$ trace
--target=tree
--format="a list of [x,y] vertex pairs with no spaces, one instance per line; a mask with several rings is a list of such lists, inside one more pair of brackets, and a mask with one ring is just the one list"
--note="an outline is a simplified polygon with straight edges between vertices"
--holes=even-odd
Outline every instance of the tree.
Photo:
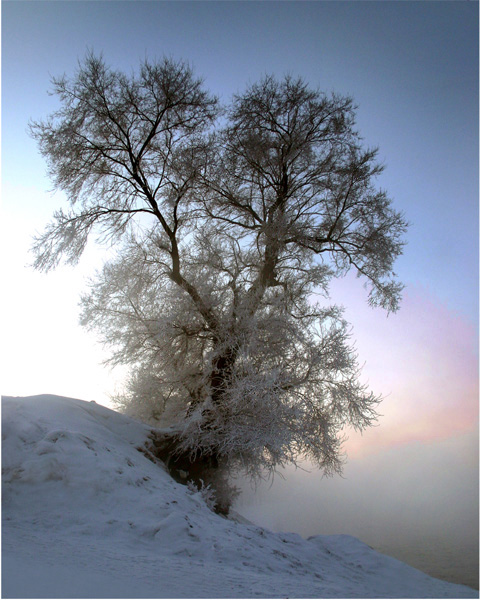
[[403,216],[394,210],[387,194],[373,185],[382,168],[376,161],[377,150],[364,149],[355,128],[355,108],[351,99],[310,89],[301,79],[265,77],[222,109],[187,65],[169,60],[142,64],[139,74],[129,77],[106,67],[102,59],[89,53],[71,81],[65,77],[52,81],[62,107],[48,120],[31,123],[31,132],[46,159],[55,188],[65,192],[72,209],[66,213],[60,210],[35,244],[36,268],[49,270],[62,260],[77,262],[93,229],[118,247],[116,258],[106,263],[83,300],[82,324],[100,332],[103,342],[112,347],[111,364],[129,364],[132,376],[118,403],[126,410],[154,424],[171,425],[164,450],[190,472],[211,468],[242,469],[253,476],[306,456],[328,474],[342,470],[342,431],[348,424],[361,430],[374,422],[379,399],[360,383],[356,353],[349,344],[349,328],[339,307],[327,305],[329,281],[353,268],[369,288],[369,302],[394,312],[398,307],[402,286],[394,279],[393,262],[401,254],[407,225]]

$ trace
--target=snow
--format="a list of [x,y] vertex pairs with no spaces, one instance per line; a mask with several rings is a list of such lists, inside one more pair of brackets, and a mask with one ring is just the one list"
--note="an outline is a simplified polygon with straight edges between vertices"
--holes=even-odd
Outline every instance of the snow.
[[3,469],[2,598],[252,598],[256,597],[343,598],[363,597],[476,598],[478,591],[435,579],[397,560],[379,553],[355,538],[343,535],[318,536],[305,540],[294,533],[274,533],[250,523],[238,516],[227,519],[212,512],[202,496],[175,482],[161,465],[152,463],[138,449],[146,442],[150,428],[98,404],[74,399],[43,395],[24,398],[4,397],[2,401],[3,439],[2,464]]

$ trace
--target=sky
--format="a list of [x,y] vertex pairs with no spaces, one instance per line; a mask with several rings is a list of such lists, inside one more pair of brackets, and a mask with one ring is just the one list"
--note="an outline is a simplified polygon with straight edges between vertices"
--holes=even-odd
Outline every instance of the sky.
[[[99,364],[106,355],[93,335],[78,326],[78,300],[89,274],[102,265],[103,250],[91,246],[77,268],[63,267],[45,276],[29,268],[31,236],[45,226],[54,210],[66,204],[62,193],[51,194],[44,161],[26,131],[29,119],[43,119],[57,107],[56,99],[47,94],[51,76],[72,73],[89,48],[103,55],[107,64],[129,72],[143,60],[170,56],[188,61],[210,90],[225,101],[266,74],[302,76],[311,86],[352,96],[357,104],[357,126],[368,147],[379,147],[379,157],[386,168],[379,181],[411,224],[406,248],[395,269],[406,286],[401,310],[393,316],[367,306],[361,282],[350,276],[332,285],[332,299],[344,304],[365,376],[374,392],[385,395],[378,426],[359,436],[353,433],[346,445],[352,469],[360,473],[378,456],[385,462],[378,479],[388,485],[388,455],[398,453],[392,463],[405,474],[430,473],[432,498],[439,480],[451,485],[432,461],[450,450],[466,468],[465,479],[478,477],[478,2],[162,2],[122,1],[20,2],[2,1],[2,209],[1,230],[2,274],[2,393],[12,395],[51,393],[108,403],[108,396],[121,386],[122,371],[110,371]],[[429,447],[423,459],[406,464],[400,459],[420,443]],[[478,503],[478,495],[465,492],[465,502]],[[323,489],[307,492],[315,498]]]

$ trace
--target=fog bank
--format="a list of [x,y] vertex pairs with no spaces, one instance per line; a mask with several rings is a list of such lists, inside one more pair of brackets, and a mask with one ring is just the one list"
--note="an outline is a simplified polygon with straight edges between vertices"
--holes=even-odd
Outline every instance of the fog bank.
[[254,492],[247,482],[238,482],[243,492],[237,503],[236,509],[247,518],[275,531],[294,531],[305,537],[320,534],[347,534],[354,535],[375,548],[395,556],[438,577],[468,578],[469,584],[478,588],[478,433],[474,432],[439,441],[418,442],[349,460],[345,467],[343,477],[324,478],[312,468],[309,472],[291,469],[283,471],[284,479],[277,476],[272,483],[262,482]]

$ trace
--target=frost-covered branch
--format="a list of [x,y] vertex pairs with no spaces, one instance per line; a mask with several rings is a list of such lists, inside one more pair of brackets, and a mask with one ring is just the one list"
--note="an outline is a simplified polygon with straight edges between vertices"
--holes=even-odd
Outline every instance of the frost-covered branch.
[[379,399],[362,385],[356,354],[349,340],[349,329],[338,307],[327,305],[329,280],[353,269],[370,290],[369,303],[396,311],[403,286],[395,279],[394,262],[403,250],[406,221],[375,183],[381,172],[376,150],[364,149],[355,125],[355,108],[350,98],[310,89],[301,79],[267,77],[247,89],[222,110],[187,65],[169,60],[143,64],[138,74],[128,76],[108,68],[101,58],[89,53],[72,80],[65,77],[53,80],[62,107],[45,121],[30,124],[56,189],[66,192],[70,210],[60,210],[35,243],[36,267],[47,271],[63,259],[74,263],[81,255],[91,234],[117,245],[117,255],[99,271],[83,301],[82,324],[99,332],[103,343],[111,349],[111,364],[129,364],[132,374],[119,401],[122,408],[151,423],[172,425],[167,448],[176,459],[218,467],[242,468],[253,476],[307,456],[328,474],[342,470],[342,431],[347,425],[362,429],[373,424]]

